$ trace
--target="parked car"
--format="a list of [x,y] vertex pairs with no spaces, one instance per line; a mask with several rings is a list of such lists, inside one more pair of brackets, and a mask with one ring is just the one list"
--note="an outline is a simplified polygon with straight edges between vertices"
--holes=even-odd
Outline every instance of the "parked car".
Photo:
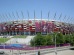
[[4,51],[0,51],[0,54],[5,54]]

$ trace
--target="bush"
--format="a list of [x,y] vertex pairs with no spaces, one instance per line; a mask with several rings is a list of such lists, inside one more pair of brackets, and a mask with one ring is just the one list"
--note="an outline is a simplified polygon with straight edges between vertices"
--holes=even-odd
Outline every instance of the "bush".
[[34,38],[34,39],[31,40],[31,46],[40,46],[44,45],[45,41],[44,36],[42,36],[42,35],[38,33]]
[[64,35],[61,33],[53,33],[46,35],[44,35],[44,36],[39,33],[39,34],[36,35],[31,41],[31,46],[41,46],[54,45],[55,43],[55,36],[56,38],[56,42],[57,46],[63,45],[65,43],[71,43],[71,45],[74,45],[74,34],[70,34],[72,35],[68,34]]
[[59,44],[63,44],[65,42],[64,37],[62,33],[57,33],[56,38],[56,43]]
[[73,47],[74,45],[74,34],[71,34],[70,39],[70,43]]
[[49,34],[45,36],[45,45],[52,45],[53,43],[53,37]]

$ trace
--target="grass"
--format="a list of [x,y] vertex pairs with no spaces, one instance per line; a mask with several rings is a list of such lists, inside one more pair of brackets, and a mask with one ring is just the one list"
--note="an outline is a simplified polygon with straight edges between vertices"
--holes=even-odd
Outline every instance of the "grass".
[[26,36],[24,35],[15,35],[15,36],[11,38],[26,38]]
[[0,43],[4,43],[10,39],[11,38],[0,38]]
[[[10,38],[0,38],[0,43],[4,43],[10,39]],[[25,38],[28,36],[22,35],[15,35],[15,36],[11,38]]]

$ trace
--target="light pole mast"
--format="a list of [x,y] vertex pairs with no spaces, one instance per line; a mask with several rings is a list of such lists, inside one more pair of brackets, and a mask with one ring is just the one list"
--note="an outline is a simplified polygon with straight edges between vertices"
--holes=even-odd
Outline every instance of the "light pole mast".
[[55,34],[55,55],[57,55],[57,51],[56,44],[56,38],[57,34]]
[[[57,33],[55,33],[55,55],[57,55],[57,53],[56,42]],[[54,21],[56,17],[56,13],[55,13],[54,18],[53,22]]]

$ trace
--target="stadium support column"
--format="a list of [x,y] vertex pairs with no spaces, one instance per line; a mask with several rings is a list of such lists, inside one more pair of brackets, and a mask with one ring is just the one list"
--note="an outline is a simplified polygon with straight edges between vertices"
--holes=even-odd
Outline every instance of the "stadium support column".
[[59,17],[60,22],[61,22],[62,12]]
[[[10,25],[11,35],[13,35],[13,33],[12,26],[14,25]],[[8,12],[9,18],[12,18],[10,14],[10,12],[9,14]]]
[[[24,15],[23,12],[21,11],[22,17],[23,19],[22,19],[22,26],[24,24]],[[22,30],[22,33],[24,35],[24,31]],[[22,28],[23,29],[23,28]]]
[[[62,23],[61,21],[62,13],[61,13],[59,17],[60,23]],[[59,32],[61,32],[61,29],[62,25],[61,24],[59,25],[60,29],[59,27]]]
[[47,28],[47,35],[49,32],[49,16],[50,12],[48,12],[48,17]]
[[[28,21],[29,23],[29,12],[27,10],[28,17]],[[29,27],[29,36],[30,34],[30,25]],[[28,25],[29,25],[30,24],[28,24]]]
[[[66,35],[65,28],[66,25],[64,24],[63,28],[64,32],[63,30],[64,35]],[[65,15],[63,20],[64,22],[62,23],[65,23],[66,15]]]
[[[35,30],[35,36],[36,34],[36,29],[35,18],[36,18],[35,15],[35,10],[34,12],[34,18]],[[34,40],[34,53],[35,51],[35,38]]]
[[19,25],[19,20],[18,19],[20,18],[18,14],[18,12],[16,12],[17,16],[17,17],[18,29],[17,34],[21,35],[20,34]]
[[34,12],[34,18],[35,30],[35,36],[36,34],[36,29],[35,18],[36,18],[35,15],[35,10]]
[[41,11],[41,35],[42,33],[42,9]]
[[55,32],[54,31],[54,22],[56,17],[56,13],[55,12],[52,22],[53,20],[52,25],[53,23],[51,33]]

